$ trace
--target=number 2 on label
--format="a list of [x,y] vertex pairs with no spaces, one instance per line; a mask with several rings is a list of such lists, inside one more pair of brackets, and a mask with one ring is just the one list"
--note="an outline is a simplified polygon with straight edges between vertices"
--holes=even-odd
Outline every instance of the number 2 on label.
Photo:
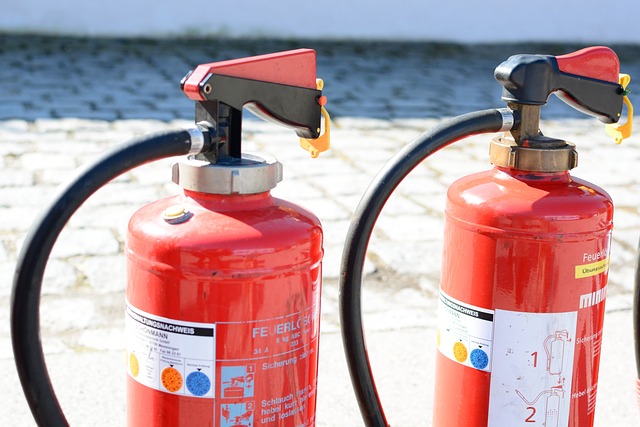
[[535,407],[530,406],[526,408],[531,411],[531,413],[525,420],[525,422],[530,423],[534,423],[536,422],[533,418],[536,413],[536,411]]

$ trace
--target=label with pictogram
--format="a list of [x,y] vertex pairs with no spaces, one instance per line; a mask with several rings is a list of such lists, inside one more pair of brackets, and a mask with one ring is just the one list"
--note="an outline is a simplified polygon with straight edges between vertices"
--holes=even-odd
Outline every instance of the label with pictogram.
[[444,355],[450,359],[471,368],[491,372],[491,365],[494,311],[464,303],[453,298],[440,290],[438,312],[437,348]]
[[146,386],[164,392],[194,397],[215,398],[215,337],[215,324],[194,323],[160,317],[140,310],[127,303],[126,314],[127,357],[128,373],[133,379]]
[[127,355],[128,374],[137,382],[159,391],[176,395],[200,398],[210,398],[214,407],[214,425],[219,427],[290,426],[311,426],[315,424],[315,401],[317,369],[317,348],[319,329],[318,309],[316,305],[284,316],[250,321],[203,323],[186,322],[154,315],[127,304],[126,317]]
[[[317,343],[319,330],[317,306],[309,308],[280,317],[246,322],[218,322],[217,327],[219,350],[217,357],[217,373],[220,380],[219,407],[220,427],[241,426],[314,426],[317,361]],[[223,349],[222,342],[226,343]]]

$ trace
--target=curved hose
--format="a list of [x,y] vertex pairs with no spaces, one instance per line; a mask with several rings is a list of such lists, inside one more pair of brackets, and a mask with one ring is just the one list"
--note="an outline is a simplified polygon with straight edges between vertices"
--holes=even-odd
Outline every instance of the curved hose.
[[363,419],[366,426],[381,427],[388,426],[375,385],[367,352],[362,322],[361,295],[362,273],[369,241],[376,221],[384,205],[401,181],[422,161],[440,149],[458,140],[476,134],[509,130],[514,124],[514,117],[509,109],[492,109],[462,115],[446,121],[412,141],[393,157],[376,176],[364,194],[355,212],[346,240],[342,261],[340,279],[340,308],[343,343],[353,386]]
[[[59,234],[71,216],[94,192],[113,179],[125,172],[145,163],[167,157],[187,154],[194,151],[191,146],[204,141],[192,141],[193,131],[180,131],[166,132],[130,141],[108,152],[83,170],[61,190],[48,209],[42,213],[36,221],[25,241],[18,258],[14,279],[11,306],[11,332],[14,356],[21,383],[32,413],[38,425],[55,426],[68,426],[67,422],[52,387],[46,366],[40,336],[39,310],[42,282],[45,267],[52,248]],[[203,134],[200,130],[198,137],[204,140]],[[203,147],[192,147],[198,151]]]

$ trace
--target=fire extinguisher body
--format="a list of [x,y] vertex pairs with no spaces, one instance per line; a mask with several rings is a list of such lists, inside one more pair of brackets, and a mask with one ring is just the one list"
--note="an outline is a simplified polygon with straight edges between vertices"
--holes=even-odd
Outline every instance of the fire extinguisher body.
[[215,195],[185,190],[184,194],[155,202],[140,209],[130,220],[127,244],[127,417],[129,426],[312,426],[315,421],[315,409],[321,280],[322,230],[317,217],[300,207],[272,197],[269,192],[240,195]]
[[[508,168],[496,167],[492,170],[461,178],[448,189],[443,262],[438,317],[434,418],[433,426],[483,427],[514,426],[550,422],[555,426],[587,427],[593,425],[604,312],[613,208],[611,199],[604,191],[585,181],[571,177],[569,172],[526,172]],[[548,400],[554,398],[554,410],[549,413]]]

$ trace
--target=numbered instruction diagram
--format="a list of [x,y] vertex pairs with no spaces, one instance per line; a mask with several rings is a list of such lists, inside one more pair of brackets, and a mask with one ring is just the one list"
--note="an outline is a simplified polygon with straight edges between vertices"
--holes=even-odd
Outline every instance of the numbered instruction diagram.
[[530,313],[495,310],[494,342],[489,411],[489,427],[528,425],[522,423],[535,423],[549,427],[568,427],[574,358],[577,312],[555,313]]

